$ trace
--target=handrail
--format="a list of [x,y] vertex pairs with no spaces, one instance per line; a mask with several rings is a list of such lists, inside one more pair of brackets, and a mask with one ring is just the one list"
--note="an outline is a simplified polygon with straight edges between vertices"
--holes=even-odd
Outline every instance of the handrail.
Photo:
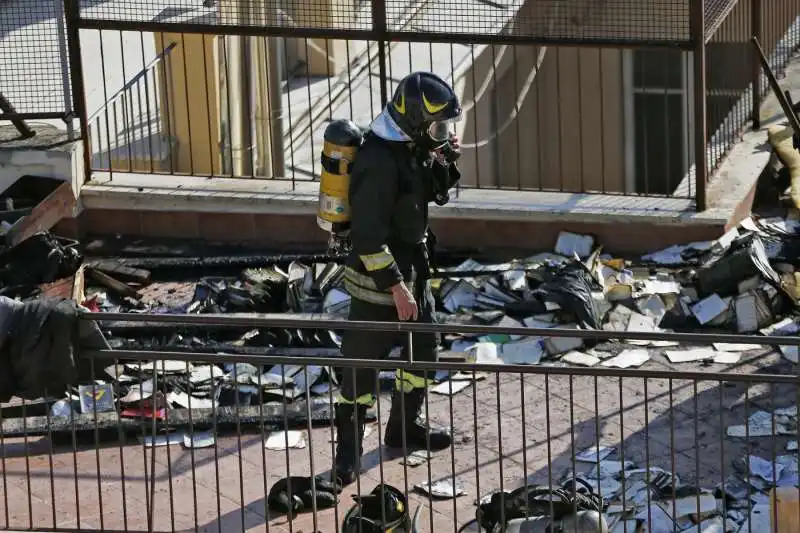
[[164,323],[237,327],[261,327],[327,329],[344,329],[356,331],[387,331],[403,333],[454,333],[470,335],[503,334],[527,336],[558,337],[609,340],[622,338],[636,340],[664,340],[704,344],[719,342],[736,343],[754,343],[755,338],[759,344],[771,346],[791,345],[800,347],[800,336],[755,337],[751,335],[735,334],[631,331],[613,331],[586,329],[510,327],[437,323],[362,321],[354,321],[324,318],[324,315],[316,315],[321,318],[289,316],[278,314],[248,314],[244,315],[208,314],[196,314],[102,313],[82,312],[80,318],[85,320],[100,321]]
[[94,120],[102,113],[108,109],[108,107],[124,96],[124,94],[161,62],[177,46],[177,42],[171,42],[166,48],[153,59],[145,65],[143,69],[130,80],[126,83],[116,92],[94,113],[86,121],[90,123]]

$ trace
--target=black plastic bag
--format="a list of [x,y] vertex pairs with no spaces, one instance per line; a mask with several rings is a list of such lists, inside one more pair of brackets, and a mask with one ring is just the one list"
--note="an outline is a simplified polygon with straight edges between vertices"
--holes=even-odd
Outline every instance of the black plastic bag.
[[738,294],[738,286],[740,282],[754,276],[759,276],[777,288],[781,286],[780,276],[771,266],[762,240],[757,234],[749,234],[735,240],[724,253],[712,259],[701,267],[697,273],[697,287],[702,295],[705,296],[716,293],[721,297]]
[[544,273],[544,280],[537,290],[538,293],[543,294],[545,301],[556,303],[564,310],[573,313],[579,325],[587,329],[602,329],[601,318],[595,302],[592,296],[592,292],[601,290],[592,274],[582,262],[574,260]]

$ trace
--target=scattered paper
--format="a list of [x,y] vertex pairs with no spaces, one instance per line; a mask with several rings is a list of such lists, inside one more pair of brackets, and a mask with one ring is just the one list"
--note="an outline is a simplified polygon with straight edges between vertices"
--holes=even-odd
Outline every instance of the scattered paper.
[[[749,458],[749,473],[753,476],[755,476],[766,482],[770,483],[780,478],[785,466],[779,464],[775,464],[758,456],[750,455]],[[747,461],[746,457],[743,462]]]
[[302,449],[306,447],[305,431],[290,430],[285,432],[281,431],[271,432],[268,436],[265,443],[265,448],[270,450],[279,451],[289,449]]
[[430,388],[430,392],[443,395],[454,395],[463,390],[471,386],[471,382],[466,380],[456,381],[450,380],[438,384]]
[[501,364],[504,362],[499,358],[498,351],[498,345],[490,342],[480,342],[475,344],[473,351],[474,355],[474,359],[472,362],[480,364]]
[[616,448],[604,446],[593,446],[575,455],[576,460],[582,462],[589,462],[596,463],[603,460],[614,452]]
[[200,409],[210,409],[214,408],[214,403],[211,399],[194,397],[179,391],[174,391],[167,394],[166,398],[168,402],[176,404],[183,408]]
[[740,361],[741,357],[741,353],[725,352],[717,352],[713,358],[713,362],[717,364],[736,364]]
[[415,485],[415,488],[424,493],[436,498],[451,499],[461,495],[465,494],[465,490],[456,480],[455,484],[451,478],[444,478],[430,483],[426,481]]
[[764,346],[757,344],[733,343],[713,343],[714,348],[719,351],[724,352],[735,352],[746,351],[751,350],[760,349]]
[[143,436],[139,435],[138,438],[139,442],[144,444],[145,447],[158,447],[175,444],[179,444],[183,442],[183,435],[179,433],[172,433],[168,435],[148,436]]
[[410,467],[415,467],[420,466],[428,462],[428,456],[429,452],[425,450],[418,450],[409,454],[401,459],[401,463]]
[[540,362],[545,353],[545,340],[533,337],[514,342],[504,343],[501,348],[501,358],[504,363],[509,364],[536,364]]
[[594,355],[576,351],[570,351],[561,358],[561,361],[572,365],[590,367],[597,365],[600,361],[600,358]]
[[668,359],[671,363],[681,363],[713,359],[718,353],[709,348],[694,348],[683,351],[666,351],[665,354]]
[[708,513],[717,509],[717,503],[713,494],[700,494],[699,496],[695,495],[685,497],[670,501],[664,502],[667,509],[674,509],[674,517],[678,518],[691,515]]
[[625,350],[616,356],[606,360],[601,363],[601,366],[623,368],[638,367],[642,365],[650,359],[650,357],[646,350],[636,349],[631,350]]
[[797,334],[800,329],[800,325],[791,318],[787,318],[760,330],[760,333],[766,336],[788,336]]
[[728,310],[728,305],[718,294],[712,294],[712,295],[698,302],[691,307],[692,312],[701,325],[707,324]]
[[128,363],[125,365],[133,370],[150,373],[155,372],[160,374],[179,373],[184,373],[192,370],[192,364],[184,361],[161,360],[159,361],[152,361],[140,364],[136,363]]
[[777,414],[764,411],[758,411],[750,415],[746,425],[736,425],[730,426],[727,430],[728,436],[740,438],[753,437],[761,437],[791,434],[788,427],[784,422],[787,418]]
[[594,241],[593,237],[586,235],[581,235],[569,232],[563,231],[559,233],[554,252],[567,257],[572,257],[576,255],[581,259],[587,258],[591,253]]
[[113,390],[110,384],[102,383],[104,384],[86,385],[80,385],[78,388],[80,399],[81,413],[88,414],[115,411]]
[[623,471],[631,469],[634,467],[634,463],[630,461],[623,462],[619,460],[601,460],[588,469],[584,475],[588,478],[595,478],[618,477]]
[[135,403],[151,397],[153,393],[153,380],[148,380],[139,384],[135,384],[131,386],[127,394],[119,400],[122,403]]
[[197,433],[192,435],[184,433],[183,440],[184,447],[197,449],[210,447],[215,445],[215,437],[212,431],[207,431],[209,432]]
[[800,363],[800,347],[795,345],[789,346],[785,345],[781,345],[779,348],[783,357],[794,364]]

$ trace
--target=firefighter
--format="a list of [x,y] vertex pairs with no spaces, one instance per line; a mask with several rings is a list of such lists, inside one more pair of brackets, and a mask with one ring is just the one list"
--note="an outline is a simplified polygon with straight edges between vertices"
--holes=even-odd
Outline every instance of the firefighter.
[[[371,124],[353,165],[349,193],[352,250],[345,269],[345,286],[352,297],[349,319],[356,321],[415,321],[429,323],[435,322],[434,302],[430,287],[430,258],[435,240],[428,227],[428,205],[431,200],[442,206],[449,200],[448,192],[461,177],[455,162],[459,155],[458,141],[450,125],[462,115],[459,99],[450,85],[430,72],[415,72],[401,80],[391,100]],[[377,375],[373,368],[345,369],[335,415],[338,436],[334,471],[340,484],[347,485],[354,481],[359,471],[366,410],[376,402]],[[405,444],[408,448],[442,450],[452,445],[449,432],[432,428],[419,420],[431,376],[428,372],[397,371],[384,440],[387,447],[402,448],[405,429]],[[348,359],[379,359],[387,357],[394,346],[401,344],[407,348],[407,336],[391,332],[346,331],[342,340],[342,354]],[[436,361],[438,337],[432,334],[413,334],[412,347],[414,361]]]

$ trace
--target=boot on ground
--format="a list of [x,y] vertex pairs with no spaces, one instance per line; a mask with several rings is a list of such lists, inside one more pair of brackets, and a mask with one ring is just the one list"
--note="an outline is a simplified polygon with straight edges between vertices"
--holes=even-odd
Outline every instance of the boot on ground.
[[452,438],[448,430],[431,428],[427,423],[420,420],[420,415],[424,402],[426,389],[419,388],[406,392],[394,391],[390,413],[385,433],[384,442],[386,446],[394,448],[403,448],[403,425],[405,425],[405,444],[408,449],[428,449],[432,451],[444,450],[452,445]]
[[341,403],[336,406],[335,416],[336,436],[335,469],[332,473],[332,481],[341,487],[351,484],[355,481],[360,471],[361,464],[360,460],[363,453],[363,440],[365,428],[365,419],[367,407],[363,405]]

